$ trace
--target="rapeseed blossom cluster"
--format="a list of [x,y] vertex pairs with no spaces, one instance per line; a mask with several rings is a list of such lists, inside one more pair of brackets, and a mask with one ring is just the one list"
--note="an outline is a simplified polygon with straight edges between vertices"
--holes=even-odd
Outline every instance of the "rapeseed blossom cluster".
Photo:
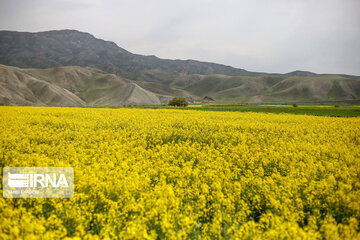
[[224,112],[160,109],[107,109],[28,107],[0,107],[0,152],[1,166],[73,167],[75,172],[75,193],[72,199],[10,199],[0,198],[0,239],[355,239],[359,239],[360,203],[360,118],[338,118],[283,114]]

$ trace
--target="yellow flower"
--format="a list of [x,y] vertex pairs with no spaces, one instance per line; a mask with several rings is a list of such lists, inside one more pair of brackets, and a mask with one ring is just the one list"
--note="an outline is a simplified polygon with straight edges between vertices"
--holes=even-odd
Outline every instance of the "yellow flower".
[[75,196],[70,199],[10,199],[0,198],[0,239],[233,239],[359,239],[360,205],[360,118],[337,118],[300,115],[160,109],[135,109],[19,107],[0,107],[0,158],[3,166],[72,166],[75,171]]

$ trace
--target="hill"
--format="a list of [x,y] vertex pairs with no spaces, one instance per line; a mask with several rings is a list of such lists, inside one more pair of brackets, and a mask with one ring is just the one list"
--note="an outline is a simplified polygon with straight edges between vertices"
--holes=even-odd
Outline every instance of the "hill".
[[[192,60],[175,60],[161,59],[154,56],[145,56],[132,53],[118,46],[113,42],[98,39],[90,34],[73,30],[61,30],[35,33],[0,31],[0,64],[4,64],[2,68],[2,88],[1,92],[2,104],[15,103],[22,105],[35,104],[76,106],[80,105],[141,105],[166,103],[171,96],[183,96],[200,101],[204,96],[209,96],[221,103],[253,103],[268,102],[277,103],[296,101],[302,102],[323,101],[351,101],[360,99],[360,77],[340,74],[318,74],[299,70],[284,74],[256,73],[219,64],[203,62]],[[9,68],[4,65],[14,66],[19,68]],[[25,85],[21,85],[20,81],[27,81]]]
[[157,95],[142,88],[135,83],[115,75],[106,73],[100,70],[87,67],[64,67],[45,69],[24,69],[2,65],[0,65],[0,105],[36,105],[40,106],[44,105],[51,106],[112,106],[145,105],[154,105],[161,104],[160,98],[164,96]]
[[259,103],[270,102],[275,103],[294,102],[319,102],[360,100],[360,79],[350,78],[334,75],[319,75],[311,77],[291,77],[261,76],[257,77],[249,76],[235,76],[209,75],[207,76],[200,76],[200,79],[183,87],[188,91],[195,95],[208,95],[212,96],[220,102],[229,103],[241,102],[246,103]]
[[[164,71],[171,71],[189,74],[195,73],[202,74],[211,74],[216,73],[229,75],[252,74],[244,70],[213,63],[208,63],[191,60],[184,61],[178,60],[170,60],[160,59],[154,56],[144,56],[131,53],[119,47],[113,42],[101,40],[96,38],[90,34],[73,30],[60,30],[56,31],[51,31],[34,33],[7,31],[0,31],[0,64],[29,68],[46,68],[62,66],[92,66],[108,72],[126,74],[136,73],[148,69],[158,69]],[[139,74],[131,74],[135,76]]]

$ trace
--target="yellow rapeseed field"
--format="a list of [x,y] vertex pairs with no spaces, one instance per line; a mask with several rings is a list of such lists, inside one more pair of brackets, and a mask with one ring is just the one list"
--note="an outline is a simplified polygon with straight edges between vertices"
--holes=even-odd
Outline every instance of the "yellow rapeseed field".
[[102,109],[35,107],[0,107],[0,151],[1,167],[30,166],[58,166],[73,167],[75,171],[75,196],[69,199],[10,199],[0,198],[0,239],[199,239],[359,239],[360,203],[360,118],[338,118],[282,114],[224,112],[160,109]]

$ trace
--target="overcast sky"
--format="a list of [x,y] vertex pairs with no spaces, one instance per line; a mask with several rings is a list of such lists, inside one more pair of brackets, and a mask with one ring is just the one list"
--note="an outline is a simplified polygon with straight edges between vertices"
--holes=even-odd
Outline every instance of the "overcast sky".
[[90,33],[98,38],[113,41],[130,52],[146,55],[155,55],[162,58],[175,59],[192,59],[220,63],[252,71],[277,72],[283,73],[298,70],[306,70],[318,73],[343,73],[360,75],[360,0],[165,0],[0,0],[0,30],[28,31],[33,32],[60,29],[74,29]]

